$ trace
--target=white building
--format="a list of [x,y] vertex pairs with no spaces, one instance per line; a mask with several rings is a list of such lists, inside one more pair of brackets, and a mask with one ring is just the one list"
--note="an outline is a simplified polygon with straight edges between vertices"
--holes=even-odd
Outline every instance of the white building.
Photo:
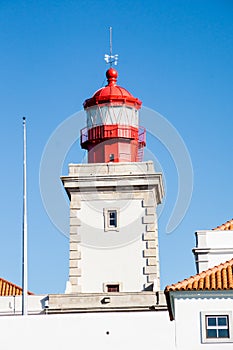
[[200,272],[228,260],[232,259],[233,255],[233,233],[232,235],[233,227],[233,219],[211,230],[204,230],[196,232],[196,246],[193,250],[195,257],[197,272]]
[[175,324],[176,349],[188,349],[192,350],[205,349],[233,349],[233,343],[233,258],[229,261],[218,265],[180,282],[166,287],[165,291],[169,308],[170,318]]

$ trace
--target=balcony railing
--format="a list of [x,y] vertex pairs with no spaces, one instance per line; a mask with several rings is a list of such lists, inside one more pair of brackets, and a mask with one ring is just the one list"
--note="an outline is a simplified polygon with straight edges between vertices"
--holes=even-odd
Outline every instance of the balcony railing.
[[139,128],[134,127],[126,125],[106,125],[98,125],[93,127],[89,129],[86,127],[81,130],[81,145],[84,146],[88,143],[97,143],[98,141],[115,138],[121,138],[130,139],[138,141],[138,142],[141,147],[144,147],[146,143],[146,132],[145,128],[140,126]]

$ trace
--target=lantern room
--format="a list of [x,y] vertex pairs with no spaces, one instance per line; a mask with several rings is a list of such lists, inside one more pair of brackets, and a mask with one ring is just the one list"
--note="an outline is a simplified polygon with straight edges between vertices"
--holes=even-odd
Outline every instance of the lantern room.
[[144,128],[139,126],[139,111],[142,103],[139,99],[134,97],[125,89],[117,85],[118,72],[111,67],[106,73],[108,84],[104,87],[100,89],[90,98],[84,101],[84,108],[86,112],[86,127],[81,130],[81,148],[88,150],[88,163],[128,162],[140,162],[143,158],[143,149],[145,146],[145,137],[146,133]]

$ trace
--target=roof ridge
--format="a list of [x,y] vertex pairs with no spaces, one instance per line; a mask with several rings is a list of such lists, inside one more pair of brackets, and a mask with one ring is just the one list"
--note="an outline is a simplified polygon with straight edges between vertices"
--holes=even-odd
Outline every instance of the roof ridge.
[[233,230],[233,218],[220,225],[212,229],[213,231],[220,230]]
[[[23,290],[23,288],[1,277],[0,278],[0,294],[1,296],[16,295],[21,295]],[[28,292],[29,295],[31,295],[35,294],[29,291]],[[9,286],[8,287],[8,288],[5,287]]]
[[[220,264],[210,268],[197,274],[171,285],[166,286],[165,292],[173,291],[186,290],[208,290],[229,289],[233,289],[232,274],[227,273],[227,276],[222,276],[222,272],[225,269],[229,267],[233,267],[233,257],[232,259]],[[200,282],[202,279],[202,286],[196,285],[194,287],[194,282]],[[211,275],[211,282],[208,280]],[[217,273],[221,276],[215,276]],[[227,282],[228,286],[226,289],[226,282]]]

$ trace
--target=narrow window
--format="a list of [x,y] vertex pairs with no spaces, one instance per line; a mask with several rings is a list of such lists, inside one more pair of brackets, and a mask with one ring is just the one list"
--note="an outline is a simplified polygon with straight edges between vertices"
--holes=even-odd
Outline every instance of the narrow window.
[[104,213],[104,230],[105,232],[110,231],[119,231],[119,209],[117,208],[104,208],[103,215]]
[[109,210],[108,213],[108,226],[111,228],[116,228],[117,226],[117,210]]
[[217,316],[211,315],[212,316],[208,315],[206,317],[206,338],[228,338],[230,337],[229,332],[229,322],[228,315],[221,315]]
[[109,160],[110,162],[114,162],[114,154],[110,154],[109,156]]
[[107,284],[107,292],[119,292],[119,284]]

